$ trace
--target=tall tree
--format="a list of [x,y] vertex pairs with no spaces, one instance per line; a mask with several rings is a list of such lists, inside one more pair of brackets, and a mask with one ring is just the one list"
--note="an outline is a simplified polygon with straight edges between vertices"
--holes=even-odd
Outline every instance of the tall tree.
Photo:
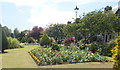
[[11,35],[11,29],[10,29],[6,26],[5,26],[1,28],[5,31],[6,35],[6,36],[10,37]]
[[28,36],[27,37],[28,30],[23,30],[25,31],[21,31],[19,34],[19,39],[17,39],[21,42],[25,42],[25,40],[26,40]]
[[85,23],[70,23],[72,24],[67,24],[63,29],[65,35],[72,37],[75,36],[76,39],[79,40],[81,39],[82,28],[84,24]]
[[19,31],[16,27],[14,30],[14,37],[18,39],[19,35]]
[[104,11],[111,11],[112,9],[112,7],[110,6],[106,6],[104,9]]
[[43,28],[42,27],[34,26],[31,31],[29,31],[28,35],[32,37],[36,40],[39,41],[39,38],[42,37]]
[[45,31],[46,35],[47,33],[49,37],[52,37],[56,39],[57,40],[63,39],[65,36],[63,32],[63,28],[67,25],[63,24],[51,24]]

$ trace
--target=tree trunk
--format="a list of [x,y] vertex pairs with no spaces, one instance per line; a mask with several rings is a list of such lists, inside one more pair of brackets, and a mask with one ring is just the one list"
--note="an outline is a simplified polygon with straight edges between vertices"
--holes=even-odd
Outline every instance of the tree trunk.
[[3,48],[1,52],[4,53],[4,52]]

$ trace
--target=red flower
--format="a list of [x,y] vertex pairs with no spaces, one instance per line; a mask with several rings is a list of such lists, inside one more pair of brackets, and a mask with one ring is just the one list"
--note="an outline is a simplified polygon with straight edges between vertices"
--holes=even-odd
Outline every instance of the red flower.
[[61,54],[64,55],[64,53]]

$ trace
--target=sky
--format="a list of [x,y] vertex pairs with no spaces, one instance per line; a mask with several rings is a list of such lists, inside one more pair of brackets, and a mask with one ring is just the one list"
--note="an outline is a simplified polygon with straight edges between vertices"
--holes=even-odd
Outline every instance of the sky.
[[6,26],[12,30],[15,30],[13,29],[17,28],[21,31],[25,30],[25,29],[29,30],[33,28],[33,26],[37,26],[42,27],[44,28],[49,26],[51,24],[60,23],[67,24],[67,21],[73,21],[75,17],[75,11],[74,9],[76,6],[77,5],[79,9],[78,12],[78,16],[82,16],[83,13],[87,13],[96,10],[94,9],[98,10],[102,8],[103,8],[108,5],[108,6],[117,7],[118,3],[119,0],[0,0],[0,24],[2,24],[2,26]]

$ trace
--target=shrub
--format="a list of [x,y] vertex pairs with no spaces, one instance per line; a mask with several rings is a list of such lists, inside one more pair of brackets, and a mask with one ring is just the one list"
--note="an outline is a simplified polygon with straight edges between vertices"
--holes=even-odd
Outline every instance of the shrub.
[[26,37],[22,37],[21,42],[24,43],[28,40],[27,39]]
[[55,50],[60,51],[60,48],[58,44],[56,43],[52,43],[52,50]]
[[[9,48],[8,47],[8,41],[5,33],[2,29],[2,48],[1,52],[3,53],[5,49]],[[1,27],[0,26],[0,28],[1,28]]]
[[46,45],[44,46],[50,45],[51,42],[47,34],[44,34],[40,40],[40,45],[42,46]]
[[107,44],[106,48],[105,52],[106,50],[105,55],[108,56],[112,56],[112,52],[111,51],[114,47],[116,45],[114,41],[115,40],[110,40]]
[[114,66],[112,67],[116,68],[120,68],[120,36],[118,36],[118,37],[115,41],[116,45],[112,50],[113,56],[112,54],[112,58],[114,59]]
[[99,49],[98,45],[99,46],[96,42],[93,42],[89,48],[91,52],[92,51],[94,53]]
[[86,48],[85,47],[84,43],[85,39],[81,39],[81,40],[77,42],[77,46],[82,50]]
[[9,37],[7,38],[8,42],[8,47],[9,49],[18,48],[20,47],[20,42],[15,38]]

